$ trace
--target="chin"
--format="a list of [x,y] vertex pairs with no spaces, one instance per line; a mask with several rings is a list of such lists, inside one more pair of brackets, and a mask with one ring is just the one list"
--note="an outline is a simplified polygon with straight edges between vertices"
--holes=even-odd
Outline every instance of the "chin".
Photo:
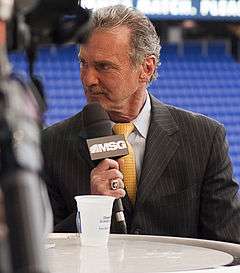
[[99,96],[90,96],[92,97],[87,97],[87,102],[89,103],[98,102],[107,112],[108,106],[107,108],[107,104],[105,100]]

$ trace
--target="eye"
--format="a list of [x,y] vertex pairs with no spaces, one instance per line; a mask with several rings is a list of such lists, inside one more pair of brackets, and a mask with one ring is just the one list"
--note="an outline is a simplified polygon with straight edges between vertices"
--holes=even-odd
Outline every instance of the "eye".
[[106,71],[112,68],[112,66],[108,63],[97,63],[96,65],[96,69],[100,71]]
[[79,60],[80,66],[82,68],[87,66],[87,62],[84,60],[79,59],[81,60]]

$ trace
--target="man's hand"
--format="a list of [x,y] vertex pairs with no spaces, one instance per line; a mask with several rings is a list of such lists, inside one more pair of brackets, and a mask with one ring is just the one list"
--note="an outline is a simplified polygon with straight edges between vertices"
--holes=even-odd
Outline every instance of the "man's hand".
[[7,227],[5,221],[5,217],[4,204],[3,195],[1,189],[0,190],[0,240],[5,238],[5,237],[7,233]]
[[[119,170],[119,164],[117,161],[110,159],[105,159],[99,163],[91,172],[90,181],[91,179],[91,194],[106,195],[112,196],[116,198],[120,198],[125,196],[126,193],[124,189],[123,176],[121,172]],[[118,187],[116,189],[112,189],[111,185],[112,185],[111,181],[117,182]]]

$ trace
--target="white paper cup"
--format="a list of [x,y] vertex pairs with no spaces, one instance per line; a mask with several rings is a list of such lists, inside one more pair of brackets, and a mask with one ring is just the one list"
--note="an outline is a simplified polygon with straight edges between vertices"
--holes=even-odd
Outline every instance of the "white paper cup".
[[80,196],[76,196],[74,197],[77,203],[78,212],[80,221],[79,225],[80,239],[81,245],[86,246],[102,246],[107,245],[109,236],[111,221],[113,202],[115,199],[114,197],[101,195],[84,195]]

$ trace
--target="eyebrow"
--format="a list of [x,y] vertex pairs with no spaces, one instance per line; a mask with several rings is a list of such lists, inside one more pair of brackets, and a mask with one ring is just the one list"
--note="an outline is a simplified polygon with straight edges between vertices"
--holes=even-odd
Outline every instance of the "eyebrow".
[[99,61],[94,61],[95,64],[105,64],[110,65],[114,67],[119,67],[119,66],[112,62],[107,60],[97,60]]
[[[121,66],[119,65],[107,60],[97,60],[99,61],[94,61],[94,65],[104,64],[112,66],[114,68],[118,68]],[[87,61],[82,57],[81,57],[79,53],[78,58],[79,60],[85,62]]]

